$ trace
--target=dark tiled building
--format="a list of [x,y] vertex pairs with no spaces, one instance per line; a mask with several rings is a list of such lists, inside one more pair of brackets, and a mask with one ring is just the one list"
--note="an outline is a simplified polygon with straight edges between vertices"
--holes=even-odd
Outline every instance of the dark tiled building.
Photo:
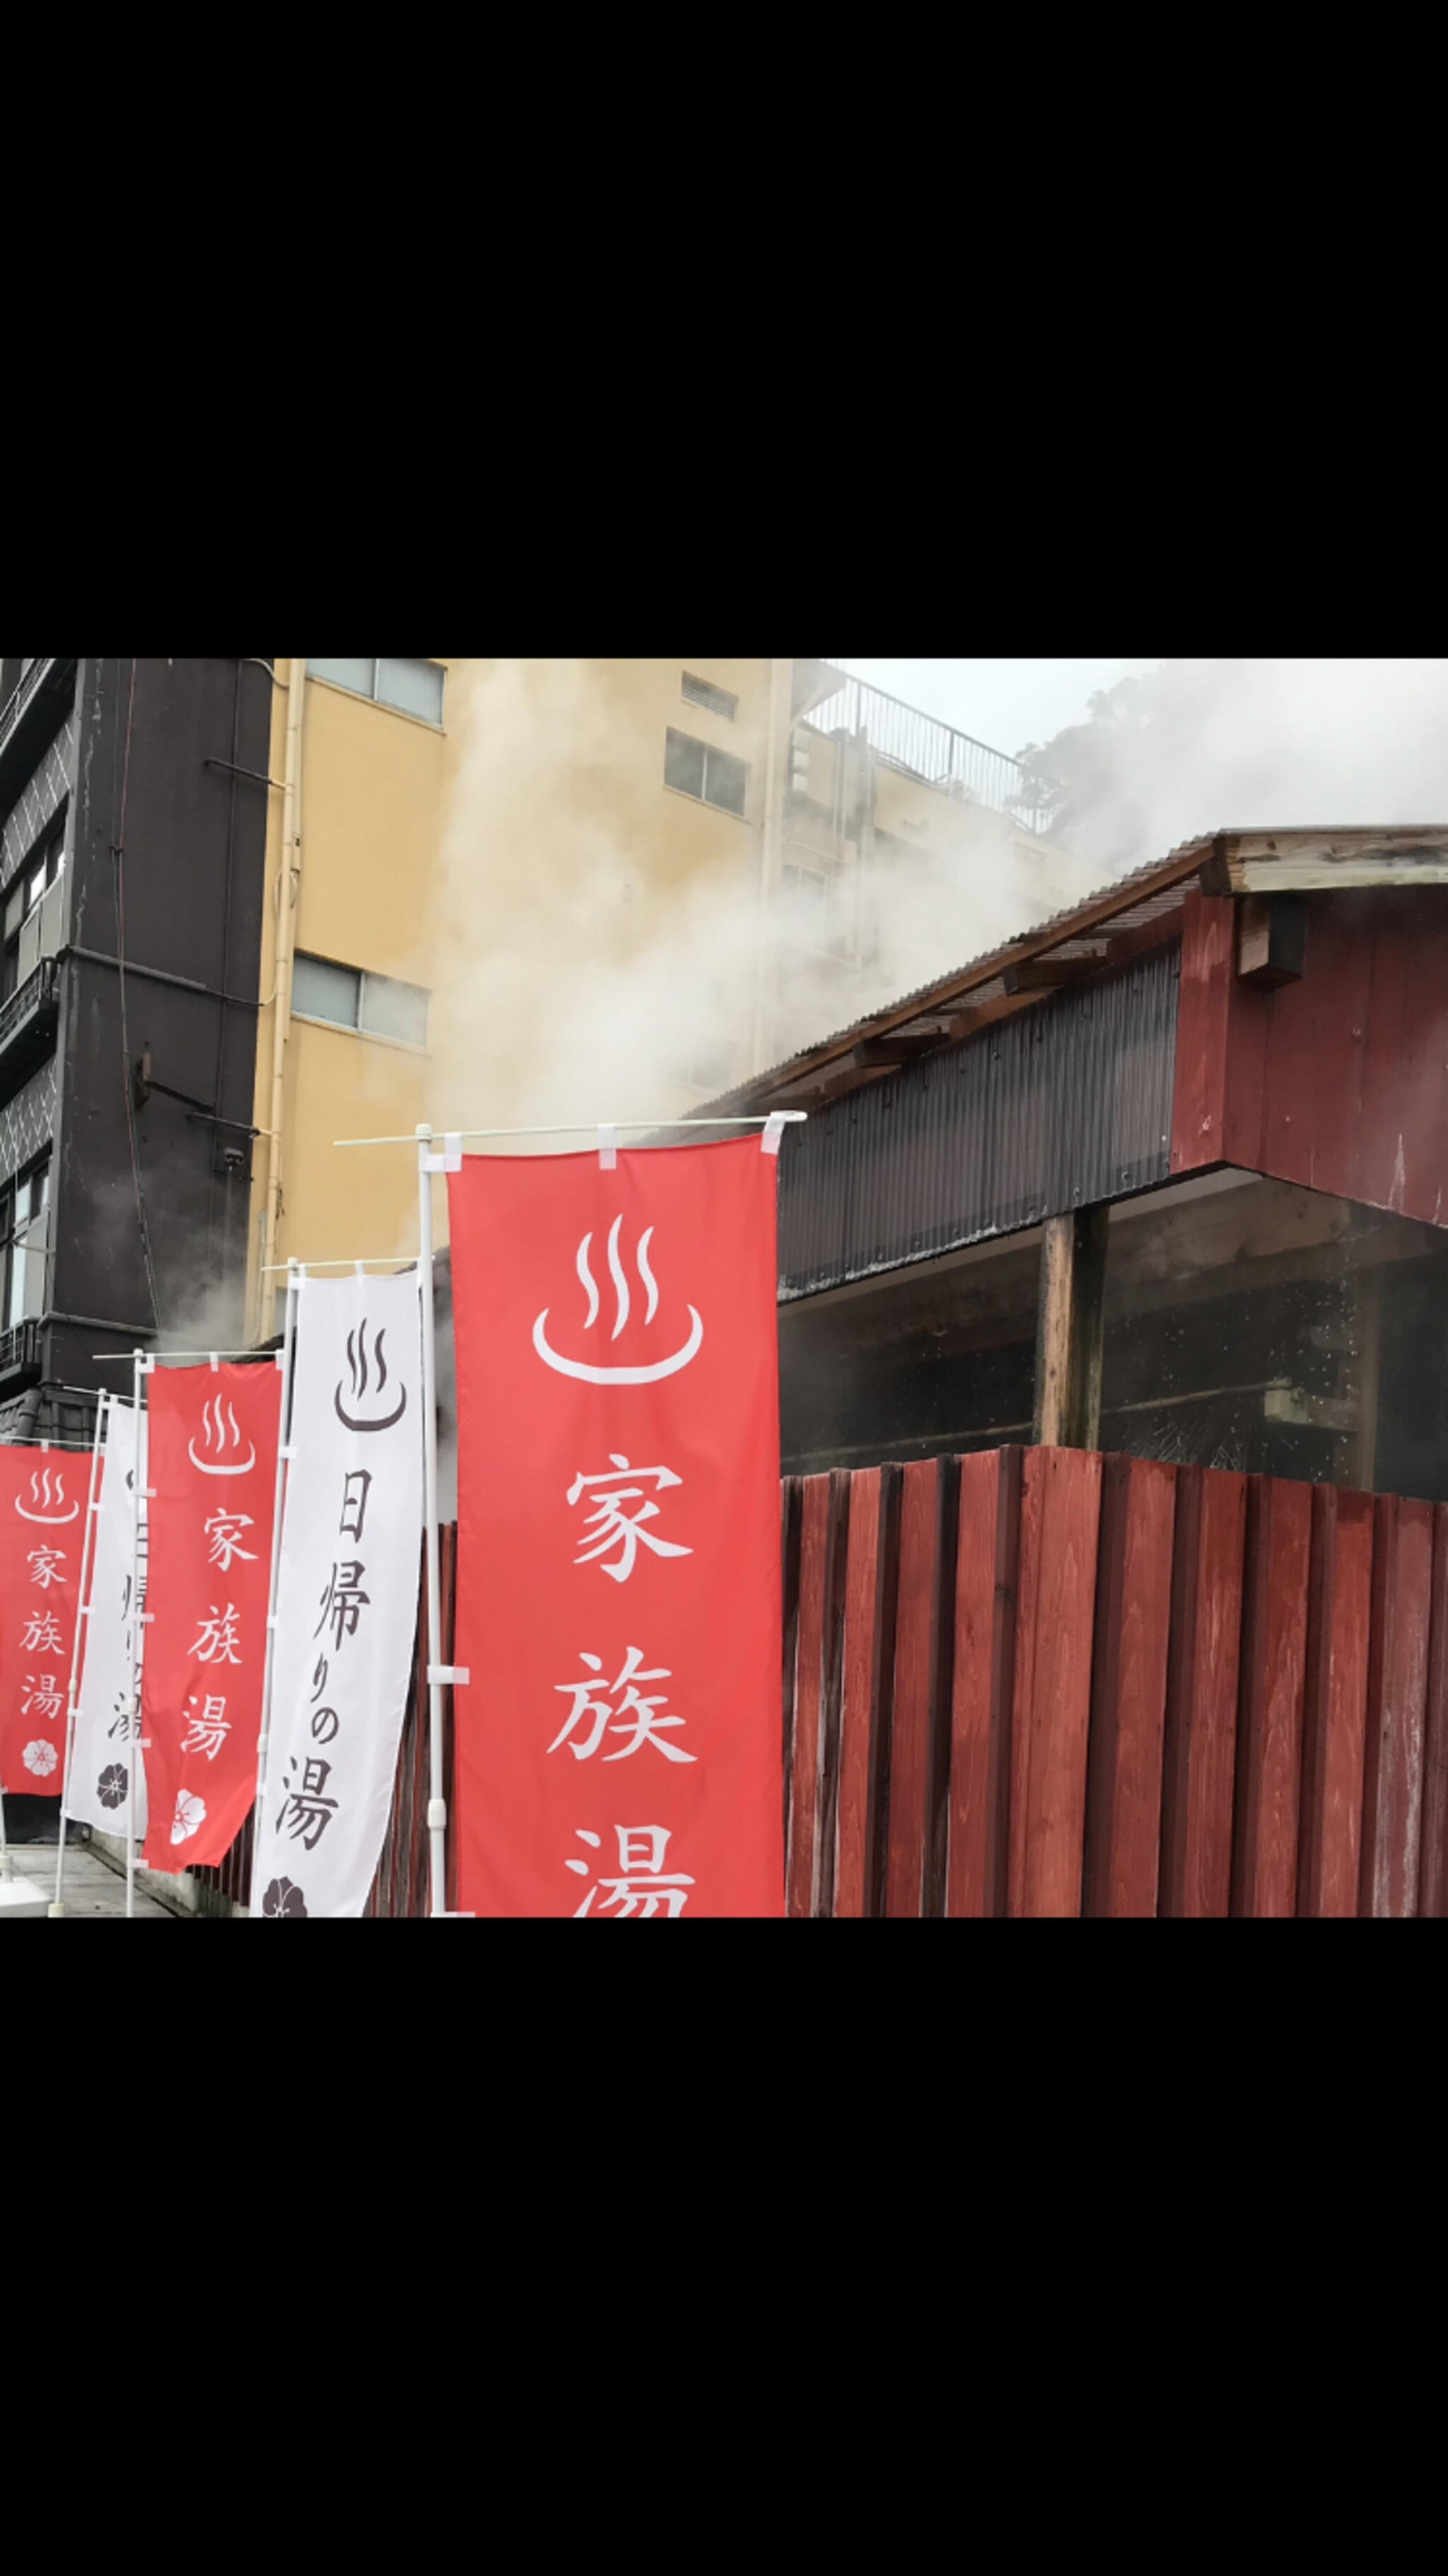
[[3,913],[0,1060],[0,1440],[84,1433],[104,1371],[94,1354],[126,1351],[195,1315],[216,1340],[240,1341],[243,1331],[272,678],[262,662],[236,658],[56,659],[0,662],[0,909]]

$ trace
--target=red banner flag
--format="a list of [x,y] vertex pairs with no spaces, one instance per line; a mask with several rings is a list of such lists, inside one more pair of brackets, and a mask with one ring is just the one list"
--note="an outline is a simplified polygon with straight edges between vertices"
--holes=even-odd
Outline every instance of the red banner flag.
[[149,1821],[143,1856],[148,1866],[168,1873],[222,1860],[254,1801],[269,1592],[281,1380],[273,1364],[156,1368],[147,1379],[149,1530],[142,1710]]
[[685,1148],[539,1158],[469,1158],[449,1184],[459,1424],[459,1550],[455,1657],[472,1677],[455,1695],[460,1909],[506,1916],[775,1916],[783,1913],[781,1639],[775,1159],[754,1140]]
[[86,1456],[18,1444],[0,1446],[0,1789],[12,1794],[61,1795],[68,1698],[90,1467]]

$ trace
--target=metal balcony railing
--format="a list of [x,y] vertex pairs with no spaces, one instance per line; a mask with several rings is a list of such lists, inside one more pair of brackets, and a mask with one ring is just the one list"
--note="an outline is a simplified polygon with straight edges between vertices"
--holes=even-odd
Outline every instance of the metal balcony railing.
[[32,659],[0,712],[0,751],[4,746],[7,737],[18,723],[35,695],[50,667],[50,661],[45,658]]
[[810,710],[806,722],[821,733],[863,733],[880,763],[943,791],[954,792],[1014,818],[1031,831],[1044,831],[1046,816],[1019,761],[853,677],[841,673],[841,687]]
[[13,1039],[39,1014],[51,1011],[58,1001],[59,960],[51,955],[43,959],[0,1007],[0,1060],[4,1056]]
[[40,1362],[40,1325],[38,1317],[24,1319],[0,1334],[0,1382],[26,1369],[38,1369]]

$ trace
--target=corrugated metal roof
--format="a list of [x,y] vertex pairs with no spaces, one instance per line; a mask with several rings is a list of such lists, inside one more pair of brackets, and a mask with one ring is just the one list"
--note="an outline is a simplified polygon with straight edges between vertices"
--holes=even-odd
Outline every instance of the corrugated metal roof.
[[[981,1005],[1005,993],[1001,976],[985,970],[1011,963],[1024,949],[1035,955],[1047,951],[1064,959],[1091,953],[1088,927],[1119,934],[1181,907],[1186,880],[1196,872],[1220,835],[1211,832],[1180,845],[1164,859],[1140,867],[1043,922],[835,1032],[722,1095],[697,1114],[727,1114],[732,1107],[743,1111],[796,1084],[804,1074],[880,1031],[902,1029],[969,989],[973,1005]],[[1132,888],[1151,888],[1133,901]]]

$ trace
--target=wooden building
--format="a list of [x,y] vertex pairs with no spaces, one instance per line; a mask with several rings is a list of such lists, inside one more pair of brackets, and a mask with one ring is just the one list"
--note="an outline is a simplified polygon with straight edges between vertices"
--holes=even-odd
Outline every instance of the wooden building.
[[789,1132],[781,1164],[781,1336],[784,1463],[794,1473],[941,1456],[1017,1442],[1068,1445],[1448,1500],[1448,827],[1219,833],[1193,844],[730,1093],[715,1110],[805,1106],[810,1123]]

